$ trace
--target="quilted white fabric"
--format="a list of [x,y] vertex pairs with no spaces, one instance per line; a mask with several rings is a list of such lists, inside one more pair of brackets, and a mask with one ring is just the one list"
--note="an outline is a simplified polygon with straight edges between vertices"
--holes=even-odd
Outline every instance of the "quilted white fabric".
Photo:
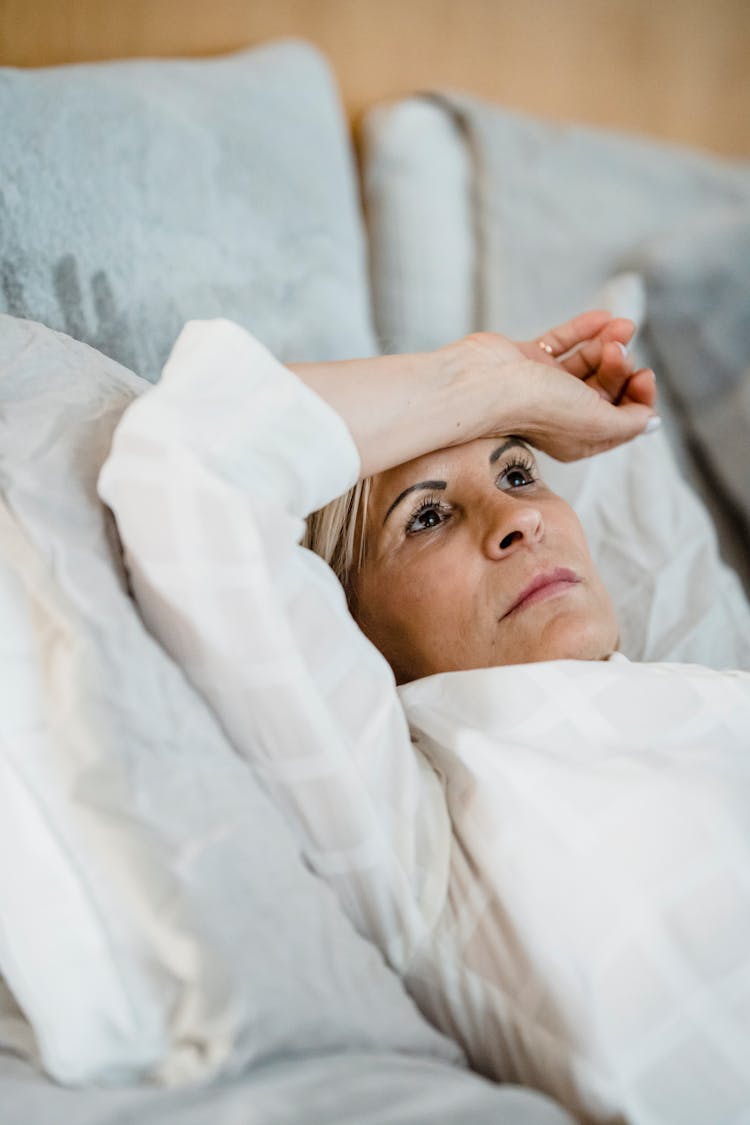
[[505,1075],[554,1094],[585,1121],[625,1120],[640,1125],[740,1125],[750,1113],[750,678],[686,665],[637,665],[620,660],[601,663],[564,662],[430,677],[399,689],[418,746],[442,775],[453,828],[449,896],[436,939],[436,954],[416,993],[425,1012],[446,1021],[445,997],[472,1063],[486,1072]]
[[474,1065],[492,1077],[527,1082],[553,1094],[582,1121],[661,1125],[747,1125],[750,1087],[750,675],[685,666],[563,662],[435,676],[396,690],[390,670],[348,616],[341,589],[322,561],[297,546],[304,514],[348,487],[358,472],[357,451],[339,418],[236,325],[218,322],[188,325],[178,341],[159,385],[128,408],[99,481],[100,494],[115,511],[135,592],[146,622],[209,701],[238,752],[250,761],[288,818],[312,867],[329,882],[359,929],[379,945],[431,1019],[465,1046]]

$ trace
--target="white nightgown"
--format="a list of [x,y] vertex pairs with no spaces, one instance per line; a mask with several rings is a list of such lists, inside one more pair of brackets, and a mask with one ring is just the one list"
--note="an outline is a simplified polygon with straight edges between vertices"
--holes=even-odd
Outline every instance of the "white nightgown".
[[225,320],[187,324],[158,383],[125,411],[99,481],[100,496],[115,512],[136,600],[148,626],[211,705],[238,753],[247,759],[288,819],[308,864],[332,886],[357,929],[380,947],[430,1020],[462,1043],[474,1067],[491,1077],[532,1085],[552,1095],[583,1121],[727,1125],[750,1124],[750,675],[674,665],[562,662],[442,674],[396,688],[390,668],[349,617],[342,589],[324,562],[299,546],[305,516],[348,488],[360,472],[357,450],[342,420],[247,332]]

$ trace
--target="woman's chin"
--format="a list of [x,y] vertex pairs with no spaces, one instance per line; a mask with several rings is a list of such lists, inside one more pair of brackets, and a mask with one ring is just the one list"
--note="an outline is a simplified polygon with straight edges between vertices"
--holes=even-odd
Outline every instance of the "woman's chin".
[[617,647],[618,629],[613,617],[574,612],[559,614],[546,624],[539,627],[529,638],[528,645],[522,646],[507,663],[526,663],[563,660],[575,660],[596,661],[608,658]]

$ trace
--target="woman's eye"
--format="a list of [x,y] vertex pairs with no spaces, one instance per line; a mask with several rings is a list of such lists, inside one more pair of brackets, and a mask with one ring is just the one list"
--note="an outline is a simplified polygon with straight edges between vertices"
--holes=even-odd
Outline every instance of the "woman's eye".
[[514,490],[534,483],[536,479],[533,470],[530,466],[522,465],[511,465],[498,477],[497,486],[504,490]]
[[413,534],[439,526],[444,521],[444,516],[438,508],[434,506],[428,506],[417,511],[409,520],[406,527],[407,534]]

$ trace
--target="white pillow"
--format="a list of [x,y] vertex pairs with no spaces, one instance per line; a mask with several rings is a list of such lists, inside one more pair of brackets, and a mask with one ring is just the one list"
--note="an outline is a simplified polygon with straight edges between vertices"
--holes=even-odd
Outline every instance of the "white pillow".
[[472,205],[472,168],[469,153],[456,123],[443,109],[422,97],[374,107],[362,122],[363,196],[369,239],[373,312],[380,350],[387,352],[407,352],[431,349],[472,331],[476,318],[474,282],[475,256]]
[[[269,1059],[318,1052],[385,1050],[457,1059],[457,1048],[429,1029],[375,949],[356,935],[329,890],[302,865],[294,838],[182,673],[146,631],[127,590],[113,519],[96,496],[96,479],[121,412],[147,384],[93,350],[29,321],[0,316],[0,794],[0,971],[31,1027],[44,1068],[65,1083],[153,1081],[175,1084],[248,1068]],[[12,1004],[0,997],[2,1044],[27,1051],[30,1037]]]

